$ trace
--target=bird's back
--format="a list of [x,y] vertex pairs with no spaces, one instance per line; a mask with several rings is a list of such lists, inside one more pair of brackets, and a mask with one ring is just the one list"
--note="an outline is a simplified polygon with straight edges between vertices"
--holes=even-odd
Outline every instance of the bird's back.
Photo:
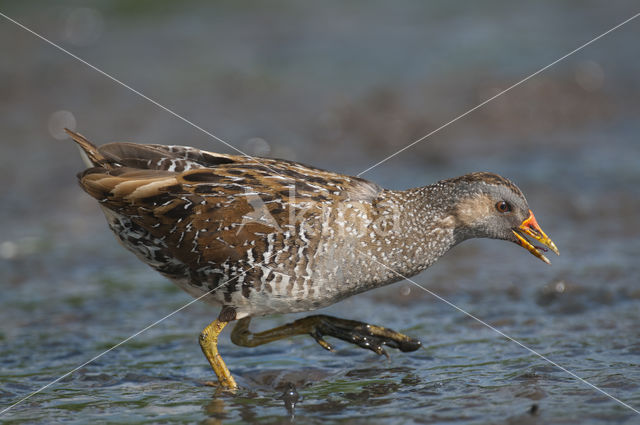
[[290,161],[219,154],[181,146],[145,145],[129,143],[111,143],[97,148],[79,134],[68,132],[81,147],[89,168],[78,175],[81,187],[99,202],[113,231],[125,247],[194,296],[199,296],[221,285],[220,289],[212,292],[208,299],[220,304],[249,307],[258,314],[284,310],[291,297],[306,300],[299,305],[298,311],[320,306],[321,289],[314,287],[312,275],[323,250],[321,236],[337,205],[346,204],[370,205],[383,189],[363,179],[334,173]]

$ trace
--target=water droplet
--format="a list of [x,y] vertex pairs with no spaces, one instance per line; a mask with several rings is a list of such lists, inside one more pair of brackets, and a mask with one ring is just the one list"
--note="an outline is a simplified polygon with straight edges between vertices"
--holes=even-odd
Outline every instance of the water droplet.
[[580,63],[575,71],[575,79],[578,85],[580,85],[585,91],[598,91],[603,85],[605,76],[604,71],[600,65],[596,62],[590,60]]
[[269,143],[265,140],[261,138],[250,138],[245,144],[245,150],[247,154],[251,155],[260,156],[264,156],[268,155],[271,151],[271,147]]
[[18,251],[17,246],[14,242],[10,241],[6,241],[1,244],[0,245],[0,257],[4,259],[10,259],[14,258],[17,254]]
[[101,12],[91,8],[82,7],[73,9],[69,12],[66,18],[66,24],[64,30],[65,39],[76,46],[87,46],[95,42],[99,38],[103,31],[104,26],[104,22]]
[[76,120],[74,116],[71,112],[64,110],[60,110],[51,114],[48,121],[48,129],[51,136],[58,140],[62,140],[70,137],[65,133],[64,128],[68,128],[71,130],[75,130],[76,126]]

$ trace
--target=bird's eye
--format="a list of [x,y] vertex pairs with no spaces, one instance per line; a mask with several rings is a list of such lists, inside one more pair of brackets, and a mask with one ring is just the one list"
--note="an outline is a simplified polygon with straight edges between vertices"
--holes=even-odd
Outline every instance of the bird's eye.
[[496,208],[499,212],[504,213],[510,212],[512,209],[511,205],[507,202],[505,201],[501,201],[496,204]]

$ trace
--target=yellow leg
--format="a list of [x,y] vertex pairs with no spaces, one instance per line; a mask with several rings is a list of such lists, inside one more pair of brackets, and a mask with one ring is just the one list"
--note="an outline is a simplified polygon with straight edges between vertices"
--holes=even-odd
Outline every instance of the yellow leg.
[[229,389],[237,389],[238,387],[235,381],[220,355],[217,348],[218,336],[227,324],[227,322],[216,319],[203,330],[200,335],[199,342],[203,352],[217,376],[220,386]]

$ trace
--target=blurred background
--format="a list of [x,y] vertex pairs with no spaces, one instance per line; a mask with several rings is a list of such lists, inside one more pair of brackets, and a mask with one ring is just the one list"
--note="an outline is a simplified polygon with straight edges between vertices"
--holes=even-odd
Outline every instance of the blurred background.
[[[115,1],[1,2],[0,11],[248,154],[295,160],[354,175],[637,13],[637,2],[628,1],[440,2],[223,2]],[[640,131],[640,19],[626,25],[362,176],[392,189],[419,186],[472,171],[494,171],[519,184],[540,223],[562,252],[550,268],[510,243],[470,240],[414,280],[629,404],[640,409],[639,285]],[[310,338],[301,337],[254,349],[235,347],[223,334],[220,351],[244,388],[238,395],[219,394],[202,383],[214,377],[196,344],[197,335],[218,313],[206,305],[194,304],[5,414],[6,423],[113,421],[236,423],[280,423],[291,420],[279,397],[286,382],[293,382],[303,398],[296,411],[295,423],[624,423],[638,420],[635,413],[405,281],[345,301],[324,312],[387,326],[422,339],[425,349],[384,359],[338,341],[338,353],[325,352]],[[228,154],[234,151],[0,16],[0,175],[5,183],[0,188],[0,410],[192,300],[117,244],[95,202],[79,189],[74,175],[84,168],[74,145],[64,135],[62,127],[74,128],[98,144],[114,141],[187,145]],[[291,316],[266,318],[252,325],[261,329],[295,319]]]

